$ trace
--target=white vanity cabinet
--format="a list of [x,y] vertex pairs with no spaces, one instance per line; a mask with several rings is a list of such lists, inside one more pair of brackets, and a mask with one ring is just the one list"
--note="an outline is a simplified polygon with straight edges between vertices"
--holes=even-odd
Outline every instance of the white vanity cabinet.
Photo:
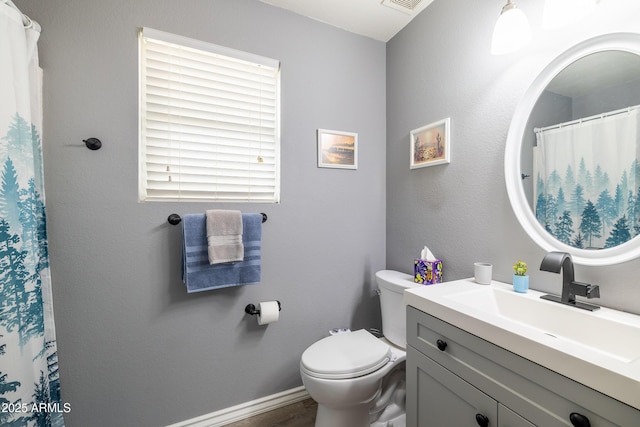
[[501,427],[547,427],[576,426],[606,427],[611,426],[640,427],[640,411],[528,360],[408,305],[407,312],[407,427],[463,427],[472,426]]

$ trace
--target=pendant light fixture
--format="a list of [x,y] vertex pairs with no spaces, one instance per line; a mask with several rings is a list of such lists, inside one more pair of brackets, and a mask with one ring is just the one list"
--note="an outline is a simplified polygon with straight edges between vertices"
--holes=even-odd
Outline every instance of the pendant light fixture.
[[543,21],[542,25],[544,29],[555,29],[563,27],[575,22],[584,17],[595,9],[596,5],[596,0],[546,0],[543,12]]
[[503,8],[494,29],[492,38],[491,53],[495,55],[500,55],[510,53],[523,47],[531,41],[531,30],[527,19],[525,15],[511,0],[507,0],[506,4]]

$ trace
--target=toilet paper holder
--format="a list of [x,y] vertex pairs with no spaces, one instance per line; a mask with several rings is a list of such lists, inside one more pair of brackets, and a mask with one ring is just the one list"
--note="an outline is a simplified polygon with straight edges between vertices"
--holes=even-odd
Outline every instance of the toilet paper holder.
[[[260,310],[255,308],[257,307],[253,304],[248,304],[245,308],[244,312],[250,315],[258,315],[260,314]],[[281,311],[281,305],[280,301],[276,301],[278,304],[279,311]]]

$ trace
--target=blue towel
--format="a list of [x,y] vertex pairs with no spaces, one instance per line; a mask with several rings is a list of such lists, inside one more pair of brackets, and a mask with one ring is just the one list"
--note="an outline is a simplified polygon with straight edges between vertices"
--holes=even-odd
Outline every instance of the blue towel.
[[188,293],[197,292],[234,286],[260,283],[261,277],[261,246],[262,214],[242,214],[243,230],[244,259],[240,262],[210,265],[208,258],[208,247],[205,214],[191,214],[183,216],[183,237],[182,278]]

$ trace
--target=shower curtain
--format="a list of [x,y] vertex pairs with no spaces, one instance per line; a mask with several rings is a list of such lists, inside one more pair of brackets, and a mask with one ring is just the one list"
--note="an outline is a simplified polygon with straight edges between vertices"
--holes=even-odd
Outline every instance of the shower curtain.
[[38,62],[37,41],[39,37],[39,25],[21,14],[10,1],[0,0],[0,426],[64,426],[63,413],[71,410],[67,404],[61,404],[52,302],[45,214],[41,138],[41,77]]
[[560,125],[536,132],[537,145],[534,149],[534,201],[536,217],[546,230],[559,240],[571,246],[586,249],[602,249],[617,246],[624,243],[640,233],[640,168],[637,161],[640,151],[640,116],[638,108],[630,108],[623,112],[575,121],[565,125]]

